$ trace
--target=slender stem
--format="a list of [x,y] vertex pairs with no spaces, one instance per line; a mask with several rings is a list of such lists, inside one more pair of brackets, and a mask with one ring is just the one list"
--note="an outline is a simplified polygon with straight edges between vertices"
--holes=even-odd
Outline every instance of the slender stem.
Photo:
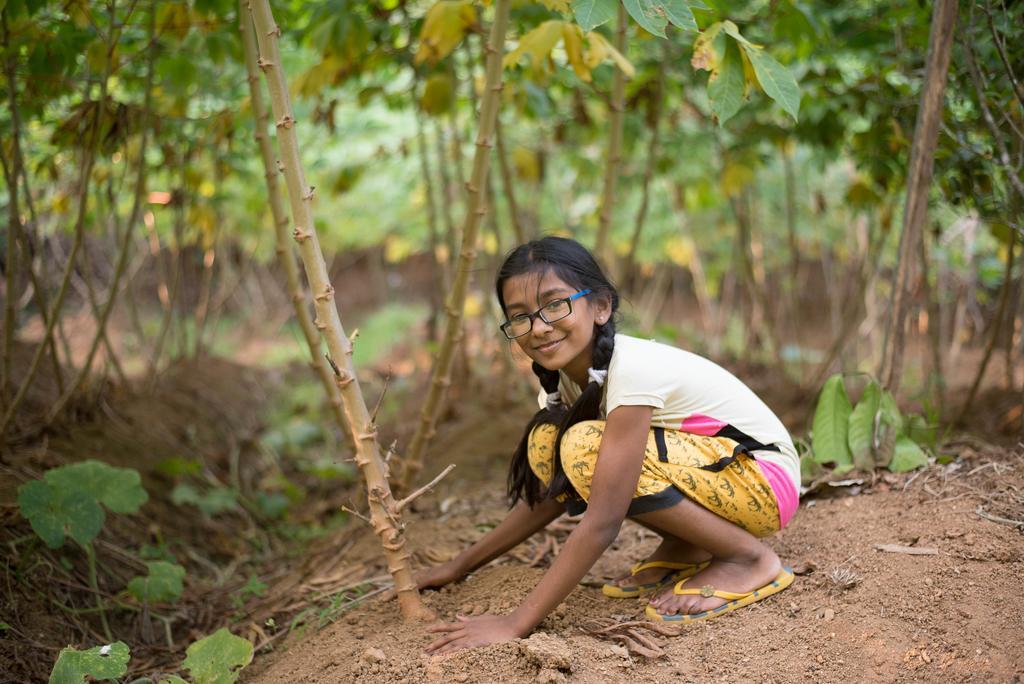
[[887,336],[892,342],[884,347],[886,351],[878,376],[892,393],[896,393],[902,380],[902,368],[904,349],[905,325],[918,250],[917,245],[927,217],[929,190],[933,174],[934,154],[944,101],[944,96],[958,7],[957,0],[939,0],[935,4],[931,23],[924,84],[918,109],[907,179],[907,198],[905,203],[898,264],[893,290],[892,314],[889,322]]
[[510,0],[496,0],[494,18],[487,47],[487,67],[471,178],[467,184],[469,204],[462,233],[462,240],[456,277],[446,303],[447,318],[444,337],[433,367],[431,381],[421,411],[418,425],[407,452],[402,475],[402,485],[406,488],[412,485],[423,466],[426,449],[433,435],[438,410],[444,393],[450,382],[450,375],[455,349],[462,336],[462,322],[465,300],[476,251],[478,228],[487,209],[485,198],[493,137],[503,83],[501,59],[509,18]]
[[655,91],[651,105],[650,122],[652,129],[648,147],[646,164],[642,181],[641,202],[636,215],[634,229],[631,239],[626,263],[625,274],[628,282],[632,285],[636,275],[636,256],[649,207],[650,189],[654,174],[660,143],[660,136],[661,128],[660,124],[662,104],[664,93],[664,75],[668,64],[669,56],[668,41],[663,41],[663,52],[661,61],[657,64],[657,76],[654,83]]
[[106,615],[106,611],[102,597],[98,585],[96,556],[94,546],[90,543],[82,545],[87,557],[89,586],[93,590],[96,600],[96,609],[100,616],[104,634],[109,641],[113,641],[112,633],[110,629]]
[[[608,242],[613,213],[615,190],[621,160],[624,118],[625,74],[620,67],[616,66],[613,78],[611,100],[609,104],[610,112],[608,157],[606,161],[604,181],[598,231],[595,247],[597,258],[604,259],[606,264],[611,265]],[[617,29],[615,37],[615,47],[622,56],[626,54],[626,34],[628,22],[627,13],[623,4],[618,3]]]
[[515,193],[515,188],[504,142],[503,128],[499,116],[496,121],[496,131],[497,155],[502,186],[508,208],[510,220],[517,244],[521,244],[526,241],[525,234],[519,214],[518,204]]
[[444,291],[445,276],[437,260],[438,237],[437,214],[434,185],[429,164],[428,147],[424,130],[423,115],[417,95],[420,80],[418,71],[414,73],[413,96],[413,105],[416,127],[417,148],[427,207],[427,217],[429,241],[435,285],[430,291],[430,312],[427,338],[433,341],[437,341],[437,328],[441,305],[440,292]]
[[[295,119],[279,50],[280,30],[273,17],[268,0],[250,0],[249,9],[253,19],[259,52],[258,64],[267,80],[275,123],[282,170],[285,179],[294,225],[293,237],[297,241],[308,281],[312,290],[316,317],[314,323],[324,335],[330,355],[330,361],[344,406],[344,411],[358,444],[355,459],[366,481],[371,519],[381,542],[388,568],[395,580],[395,589],[403,616],[407,619],[434,619],[434,614],[421,601],[413,576],[403,528],[387,479],[387,466],[382,458],[375,425],[371,420],[352,360],[352,345],[343,328],[323,253],[320,246],[312,210],[314,191],[307,183],[300,158]],[[504,5],[507,20],[507,0],[498,0],[498,7]]]
[[1013,277],[1014,252],[1017,236],[1015,231],[1010,231],[1010,242],[1008,246],[1003,281],[1001,288],[999,304],[992,325],[992,331],[976,375],[966,398],[956,419],[953,424],[959,423],[964,419],[971,407],[983,380],[985,372],[998,342],[1012,287]]
[[289,241],[289,218],[283,205],[279,183],[280,172],[275,163],[275,155],[268,131],[270,117],[260,83],[258,63],[259,56],[251,18],[247,8],[248,0],[240,0],[239,12],[250,97],[255,125],[254,137],[260,150],[276,241],[276,254],[285,274],[286,286],[296,317],[310,353],[311,364],[323,387],[336,422],[351,445],[356,445],[343,409],[342,399],[333,378],[333,373],[322,353],[323,346],[321,336],[310,315],[308,295],[302,285],[293,248]]
[[[90,125],[88,140],[84,147],[78,189],[78,204],[74,230],[74,238],[57,297],[49,314],[44,339],[52,335],[54,326],[59,318],[69,287],[76,260],[84,239],[84,231],[92,169],[95,161],[98,145],[101,114],[105,105],[108,89],[108,81],[113,65],[113,53],[117,43],[117,34],[115,16],[115,1],[109,4],[110,20],[110,29],[108,33],[104,69],[99,81],[99,96]],[[35,379],[41,359],[48,345],[40,344],[36,349],[27,372],[12,401],[0,422],[0,438],[5,436],[15,414]]]

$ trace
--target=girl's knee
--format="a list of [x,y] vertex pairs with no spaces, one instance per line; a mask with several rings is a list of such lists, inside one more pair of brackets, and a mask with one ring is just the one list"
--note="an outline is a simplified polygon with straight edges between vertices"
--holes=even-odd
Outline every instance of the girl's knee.
[[564,459],[567,452],[577,453],[582,452],[592,452],[596,454],[599,448],[605,425],[605,420],[589,420],[577,423],[569,427],[562,436],[561,443],[561,452]]
[[546,487],[551,482],[553,471],[553,457],[555,440],[557,433],[557,426],[551,424],[543,423],[538,425],[531,431],[528,441],[527,455],[530,468]]
[[589,492],[604,426],[604,421],[583,421],[570,427],[563,436],[561,444],[560,457],[562,468],[573,487],[585,499],[589,499]]

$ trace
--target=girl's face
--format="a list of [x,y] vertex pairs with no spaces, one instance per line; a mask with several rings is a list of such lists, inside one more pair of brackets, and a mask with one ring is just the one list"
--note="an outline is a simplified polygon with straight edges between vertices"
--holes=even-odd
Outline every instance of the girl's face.
[[[563,370],[581,387],[588,383],[587,369],[591,366],[592,357],[594,324],[606,324],[611,314],[611,304],[607,297],[591,294],[572,300],[572,314],[548,324],[538,316],[534,317],[531,331],[514,340],[530,359],[549,370]],[[505,315],[510,318],[515,315],[533,313],[554,300],[574,295],[580,290],[564,282],[552,270],[541,273],[527,273],[509,278],[502,287],[505,304]]]

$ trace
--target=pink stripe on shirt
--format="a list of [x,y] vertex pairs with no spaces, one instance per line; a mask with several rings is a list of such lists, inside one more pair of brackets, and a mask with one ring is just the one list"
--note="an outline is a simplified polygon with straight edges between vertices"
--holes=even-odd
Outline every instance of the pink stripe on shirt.
[[765,460],[757,460],[756,462],[769,484],[777,501],[780,519],[780,529],[784,528],[792,517],[799,504],[799,495],[791,480],[779,465]]
[[680,430],[687,433],[708,436],[715,436],[727,423],[712,417],[700,414],[692,414],[682,421],[680,426]]

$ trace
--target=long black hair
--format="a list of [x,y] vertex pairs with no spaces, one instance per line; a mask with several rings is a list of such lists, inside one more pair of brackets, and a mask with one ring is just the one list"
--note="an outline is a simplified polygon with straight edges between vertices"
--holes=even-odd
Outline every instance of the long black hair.
[[[591,379],[573,405],[568,407],[562,402],[541,409],[529,422],[511,460],[507,483],[510,505],[522,498],[532,507],[544,499],[566,494],[571,498],[579,497],[561,466],[561,438],[568,428],[582,421],[599,419],[602,394],[601,385]],[[614,351],[615,317],[619,304],[619,294],[591,253],[579,243],[571,239],[549,236],[521,245],[510,252],[498,272],[495,283],[496,293],[502,312],[506,313],[503,286],[510,278],[529,273],[541,276],[550,271],[567,284],[580,290],[589,289],[591,298],[604,298],[610,301],[612,314],[606,323],[594,325],[594,341],[591,367],[596,370],[607,370]],[[547,490],[531,469],[528,460],[529,437],[534,427],[546,423],[558,425],[553,457],[553,477]],[[558,370],[548,370],[534,361],[532,368],[546,393],[558,393],[559,375]]]

